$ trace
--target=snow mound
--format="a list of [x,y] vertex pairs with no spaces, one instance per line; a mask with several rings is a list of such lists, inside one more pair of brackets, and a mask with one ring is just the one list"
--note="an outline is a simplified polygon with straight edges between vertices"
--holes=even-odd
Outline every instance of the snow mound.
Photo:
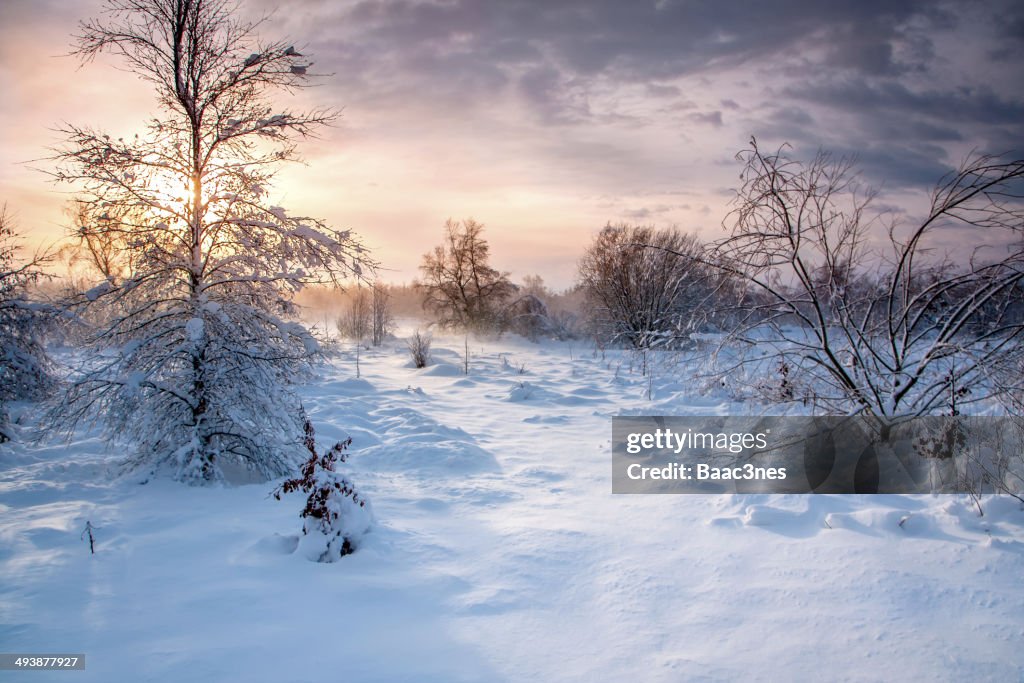
[[286,555],[294,553],[298,547],[300,540],[300,534],[283,535],[276,533],[269,536],[265,537],[256,542],[250,549],[256,554],[273,556],[276,555]]
[[345,555],[344,543],[347,539],[353,548],[359,548],[366,534],[370,532],[375,520],[369,501],[363,500],[359,504],[351,496],[333,495],[327,499],[327,507],[338,517],[329,533],[322,530],[318,520],[307,518],[303,533],[298,540],[296,552],[307,560],[314,562],[335,562]]
[[367,394],[375,391],[375,387],[365,379],[359,378],[350,378],[352,379],[338,380],[326,382],[322,385],[323,394],[332,395],[345,396],[356,394]]
[[540,400],[551,401],[560,400],[564,402],[565,398],[559,394],[533,383],[524,381],[516,384],[508,393],[508,400],[513,402],[524,401],[535,401]]
[[464,374],[464,369],[456,365],[445,362],[438,362],[425,369],[422,373],[423,375],[439,377],[456,377]]
[[847,513],[828,513],[824,519],[826,526],[831,529],[845,529],[870,534],[899,532],[902,528],[905,531],[924,531],[934,528],[923,515],[912,515],[909,511],[893,509],[868,508]]
[[570,420],[569,416],[565,415],[555,415],[539,414],[522,419],[524,423],[533,424],[567,424]]

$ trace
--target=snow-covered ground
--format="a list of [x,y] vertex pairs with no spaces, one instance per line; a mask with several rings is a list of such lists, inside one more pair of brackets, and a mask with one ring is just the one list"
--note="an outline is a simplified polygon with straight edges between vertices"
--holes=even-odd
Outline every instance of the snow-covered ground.
[[[981,518],[970,500],[949,496],[618,496],[610,494],[612,414],[733,414],[757,409],[708,390],[685,367],[657,372],[651,384],[623,357],[595,352],[580,342],[470,341],[470,374],[463,375],[462,338],[435,339],[434,365],[415,370],[401,341],[362,354],[359,380],[347,350],[302,394],[323,445],[351,434],[353,455],[345,470],[372,502],[379,523],[357,552],[335,564],[315,564],[292,552],[300,526],[301,495],[270,498],[273,483],[214,489],[190,488],[160,480],[143,485],[115,478],[117,454],[86,434],[71,444],[0,446],[0,652],[86,653],[85,672],[0,672],[1,681],[670,681],[795,680],[1018,681],[1024,675],[1024,512],[1012,498],[986,498]],[[96,555],[79,537],[87,519],[96,527]]]

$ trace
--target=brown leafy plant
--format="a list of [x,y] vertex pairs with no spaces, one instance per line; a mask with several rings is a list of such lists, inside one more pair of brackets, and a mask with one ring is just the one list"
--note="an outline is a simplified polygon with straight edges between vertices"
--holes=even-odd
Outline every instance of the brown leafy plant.
[[298,491],[308,494],[306,503],[300,515],[304,519],[303,532],[307,557],[318,562],[332,562],[354,552],[362,535],[368,530],[373,518],[368,501],[357,492],[352,482],[345,476],[335,471],[337,464],[347,461],[351,437],[340,442],[321,454],[317,452],[313,424],[307,419],[304,425],[305,433],[303,444],[311,455],[301,468],[299,477],[286,480],[272,492],[275,499],[280,500],[282,495]]

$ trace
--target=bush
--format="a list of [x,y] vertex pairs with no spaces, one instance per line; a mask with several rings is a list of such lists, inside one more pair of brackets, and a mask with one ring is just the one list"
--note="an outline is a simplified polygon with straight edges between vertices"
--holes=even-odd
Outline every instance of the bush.
[[306,419],[304,444],[311,456],[301,468],[301,477],[284,481],[272,494],[279,501],[282,495],[300,490],[308,494],[306,505],[300,515],[304,520],[300,549],[308,559],[319,562],[333,562],[355,551],[359,542],[372,525],[373,518],[369,503],[357,493],[351,480],[335,471],[336,464],[346,461],[351,438],[335,444],[333,448],[321,455],[317,453],[312,423]]
[[586,298],[592,329],[601,340],[641,349],[662,346],[676,346],[684,342],[705,323],[714,307],[714,296],[721,285],[719,276],[704,260],[702,246],[693,235],[683,233],[675,229],[659,230],[655,228],[622,224],[603,228],[580,261],[579,276]]
[[[1024,227],[1024,212],[1019,201],[1024,160],[973,155],[936,185],[926,217],[906,227],[893,222],[880,240],[876,227],[886,214],[870,208],[876,191],[860,186],[852,161],[821,152],[808,163],[788,157],[783,147],[772,153],[762,151],[752,139],[750,149],[739,155],[744,167],[733,210],[726,223],[730,233],[716,244],[712,259],[749,293],[743,321],[725,341],[740,351],[718,370],[723,378],[775,364],[783,380],[768,398],[779,401],[805,401],[833,415],[858,413],[876,417],[880,434],[905,417],[959,413],[965,405],[1002,397],[1012,409],[1014,396],[1024,395],[1021,296],[1024,286],[1024,247],[1018,239]],[[987,244],[1008,244],[1004,252],[976,250],[955,263],[935,259],[936,240],[957,230],[965,237],[984,231]]]
[[429,364],[430,360],[431,336],[429,333],[422,333],[418,328],[407,341],[407,346],[411,354],[415,368],[424,368]]

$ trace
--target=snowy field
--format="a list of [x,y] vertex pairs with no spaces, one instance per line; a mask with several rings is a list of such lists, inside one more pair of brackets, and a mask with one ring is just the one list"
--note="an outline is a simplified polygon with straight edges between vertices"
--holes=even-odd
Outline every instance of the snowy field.
[[[985,498],[983,518],[969,499],[950,496],[612,496],[610,480],[611,416],[618,414],[746,414],[763,408],[733,401],[723,390],[706,391],[685,369],[657,373],[651,384],[626,359],[596,353],[581,342],[470,341],[470,374],[463,375],[463,339],[436,338],[432,367],[414,370],[401,340],[362,354],[359,380],[348,348],[302,394],[323,445],[351,434],[353,456],[345,470],[372,502],[378,523],[357,553],[335,564],[316,564],[293,553],[300,527],[301,494],[272,499],[273,483],[218,489],[189,488],[163,480],[140,484],[115,477],[118,454],[85,434],[72,443],[0,449],[0,651],[86,653],[85,672],[0,672],[2,681],[418,681],[1024,681],[1024,512],[1012,498]],[[87,519],[96,527],[96,555],[79,537]]]

